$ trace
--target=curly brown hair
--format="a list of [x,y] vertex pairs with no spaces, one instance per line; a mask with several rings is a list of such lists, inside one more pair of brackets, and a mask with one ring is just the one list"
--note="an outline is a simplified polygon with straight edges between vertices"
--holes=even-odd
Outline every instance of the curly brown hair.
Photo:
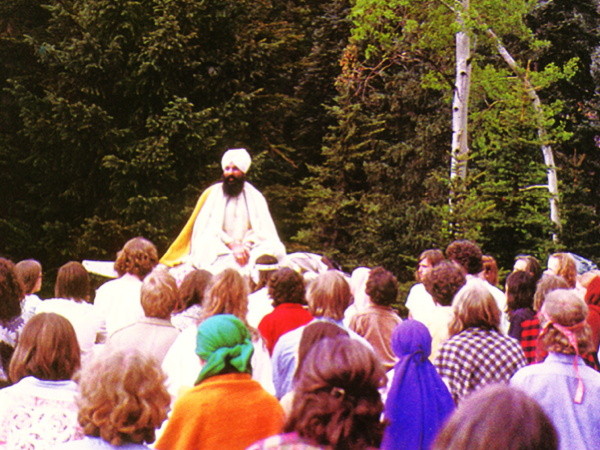
[[286,432],[296,431],[301,437],[318,445],[332,446],[334,448],[355,449],[371,447],[379,447],[383,430],[383,425],[380,420],[383,404],[378,390],[385,378],[384,368],[372,351],[359,342],[346,337],[337,337],[332,339],[326,338],[315,344],[306,357],[295,390],[292,412],[285,426]]
[[108,348],[84,367],[79,377],[80,394],[78,420],[86,436],[99,437],[114,446],[130,443],[152,443],[155,439],[155,431],[167,417],[167,412],[170,402],[170,397],[164,385],[166,377],[154,359],[142,354],[134,349],[114,350]]
[[467,240],[456,240],[447,246],[445,253],[447,258],[458,263],[466,270],[468,274],[476,274],[483,271],[482,252],[479,246],[474,242]]
[[268,285],[268,293],[272,300],[274,305],[276,306],[283,303],[288,303],[305,304],[305,291],[304,280],[302,276],[291,268],[284,267],[278,270],[271,275],[267,285]]
[[376,305],[389,306],[395,302],[398,294],[398,282],[395,276],[390,272],[382,267],[379,266],[374,268],[370,271],[366,286],[365,292]]
[[443,306],[450,306],[456,293],[465,285],[466,281],[463,267],[452,261],[446,260],[439,263],[434,267],[430,271],[423,279],[423,285],[436,303]]
[[122,250],[118,252],[114,267],[115,271],[121,276],[127,273],[135,275],[141,280],[158,264],[158,253],[156,248],[152,242],[142,237],[136,237],[127,241]]
[[21,314],[20,302],[24,297],[23,287],[16,274],[13,262],[4,258],[0,258],[0,321],[7,321]]

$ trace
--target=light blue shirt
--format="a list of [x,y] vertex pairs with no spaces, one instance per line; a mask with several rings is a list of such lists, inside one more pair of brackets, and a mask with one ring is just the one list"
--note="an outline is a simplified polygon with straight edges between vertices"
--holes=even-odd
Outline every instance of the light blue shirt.
[[276,396],[279,400],[287,393],[292,390],[293,378],[296,368],[298,350],[304,329],[309,325],[318,321],[326,321],[339,326],[346,331],[352,339],[358,340],[371,350],[373,350],[371,344],[361,336],[350,330],[343,325],[342,321],[337,321],[329,318],[319,317],[305,325],[290,331],[281,336],[274,347],[272,358],[273,366],[273,381],[275,386]]
[[510,384],[518,387],[538,402],[553,422],[559,435],[560,445],[560,450],[583,450],[600,448],[600,373],[586,366],[582,358],[578,359],[579,372],[583,381],[584,387],[583,401],[580,405],[574,402],[575,393],[578,382],[573,364],[575,355],[550,353],[543,363],[530,365],[519,370],[510,380]]

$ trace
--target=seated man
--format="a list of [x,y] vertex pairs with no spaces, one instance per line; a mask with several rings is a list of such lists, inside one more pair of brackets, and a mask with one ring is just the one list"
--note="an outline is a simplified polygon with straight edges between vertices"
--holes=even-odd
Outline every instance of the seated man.
[[279,258],[285,256],[285,248],[279,238],[265,199],[257,189],[245,180],[245,175],[251,165],[251,157],[245,149],[229,149],[223,156],[221,163],[223,171],[222,181],[211,186],[203,192],[190,218],[182,231],[163,257],[160,262],[171,267],[184,263],[188,263],[196,267],[217,273],[226,268],[231,267],[249,272],[256,258],[263,254],[271,254]]

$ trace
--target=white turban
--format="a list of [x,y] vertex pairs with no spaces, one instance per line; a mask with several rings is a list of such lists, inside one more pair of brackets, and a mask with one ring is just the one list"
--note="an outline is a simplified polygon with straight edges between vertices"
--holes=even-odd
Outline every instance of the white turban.
[[223,171],[228,165],[233,164],[244,173],[248,173],[247,172],[251,164],[251,158],[249,154],[245,148],[239,148],[235,149],[230,149],[225,152],[222,158],[221,164]]

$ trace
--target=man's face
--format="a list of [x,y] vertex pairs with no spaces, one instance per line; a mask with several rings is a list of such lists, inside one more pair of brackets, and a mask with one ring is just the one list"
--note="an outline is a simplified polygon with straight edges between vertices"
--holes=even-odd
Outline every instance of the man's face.
[[240,194],[243,189],[245,178],[245,174],[235,165],[231,163],[225,167],[222,178],[223,182],[223,190],[226,195],[232,197],[236,197]]
[[226,166],[223,172],[223,178],[226,180],[232,181],[235,179],[243,178],[244,174],[237,166],[231,163],[230,164]]
[[430,261],[426,258],[425,258],[418,262],[417,274],[420,281],[422,281],[426,274],[430,272],[433,266],[432,265]]

